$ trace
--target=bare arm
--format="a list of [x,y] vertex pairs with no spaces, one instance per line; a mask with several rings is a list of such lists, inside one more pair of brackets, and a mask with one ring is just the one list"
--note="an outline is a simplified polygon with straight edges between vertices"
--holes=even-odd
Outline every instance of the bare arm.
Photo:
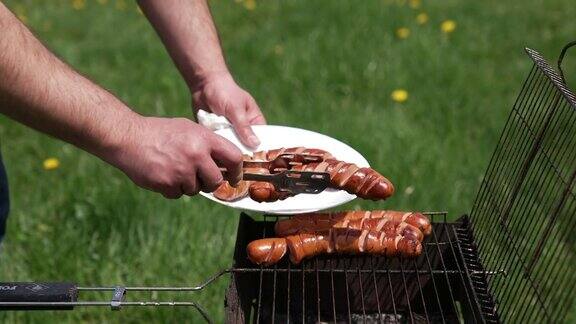
[[157,31],[179,70],[188,84],[193,98],[195,109],[206,109],[226,117],[230,120],[243,143],[251,147],[256,147],[260,143],[252,131],[250,125],[265,124],[265,119],[252,96],[238,86],[233,79],[226,65],[219,42],[218,36],[206,0],[139,0],[139,5]]
[[183,194],[195,194],[201,189],[211,191],[223,180],[216,163],[232,168],[234,179],[238,177],[241,157],[240,153],[234,145],[214,135],[203,127],[184,119],[149,118],[138,115],[111,94],[74,71],[47,50],[22,23],[0,2],[0,29],[2,33],[0,40],[0,113],[38,130],[71,143],[99,157],[124,171],[133,181],[142,187],[163,193],[166,197],[175,198]]

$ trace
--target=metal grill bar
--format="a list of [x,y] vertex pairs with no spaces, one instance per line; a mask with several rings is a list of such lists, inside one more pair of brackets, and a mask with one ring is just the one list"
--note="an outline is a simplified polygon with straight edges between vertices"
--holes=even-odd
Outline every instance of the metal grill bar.
[[406,303],[407,301],[408,310],[410,317],[410,322],[414,324],[414,320],[412,308],[410,300],[408,298],[409,295],[406,282],[406,276],[404,272],[403,273],[402,259],[400,259],[400,262],[399,262],[402,275],[402,280],[405,293]]
[[287,283],[287,323],[291,322],[290,321],[290,313],[291,315],[290,306],[290,299],[291,301],[290,294],[291,289],[290,282],[290,278],[291,270],[290,272],[291,264],[288,264],[288,269],[287,278],[288,276]]
[[[456,299],[452,289],[452,285],[448,276],[447,269],[444,260],[444,258],[438,244],[437,243],[436,247],[445,278],[445,282],[448,288],[450,298],[449,298],[451,302],[454,309],[455,310],[459,309],[458,308],[456,304]],[[432,232],[432,236],[435,242],[438,243],[438,239],[436,233],[436,232],[433,228]],[[444,218],[444,224],[446,223]]]
[[380,307],[380,298],[378,292],[378,288],[374,264],[374,260],[373,256],[370,256],[370,263],[372,272],[372,276],[374,288],[374,290],[376,298],[377,308],[378,314],[378,318],[381,322],[383,320],[382,313]]
[[334,274],[333,269],[332,260],[329,260],[329,264],[331,283],[331,288],[332,306],[332,310],[333,320],[335,324],[336,322],[336,309],[335,294],[334,289],[335,291],[334,278]]
[[[398,319],[398,313],[394,296],[394,291],[393,289],[392,282],[390,274],[389,267],[387,267],[387,271],[386,272],[388,281],[388,285],[390,293],[393,310],[395,320],[396,319]],[[387,266],[389,263],[390,262],[387,262]]]
[[[306,310],[306,306],[305,299],[306,301],[305,295],[306,291],[305,286],[306,279],[305,276],[305,272],[302,272],[302,323],[305,323],[305,317],[306,313],[305,308]],[[304,264],[302,264],[302,269],[304,266]]]
[[349,323],[351,322],[351,310],[350,297],[348,281],[348,271],[346,271],[345,273],[344,271],[345,278],[346,292],[347,308],[347,312]]
[[[415,276],[416,278],[417,283],[418,287],[418,291],[419,291],[422,303],[425,316],[427,324],[428,323],[430,323],[430,319],[428,313],[424,295],[420,279],[420,276]],[[417,265],[415,260],[413,260],[413,264],[415,268],[416,269],[417,269]]]
[[443,308],[440,299],[437,286],[436,281],[434,278],[433,272],[430,260],[429,254],[427,249],[424,249],[424,254],[426,261],[426,265],[427,265],[430,276],[433,286],[434,295],[437,302],[439,311],[441,318],[442,323],[446,323],[446,317],[444,314]]
[[362,276],[360,271],[357,272],[358,275],[358,279],[360,291],[362,311],[362,315],[365,322],[366,320],[366,312],[365,301],[363,283]]
[[[467,289],[462,289],[464,290],[464,294],[466,297],[466,301],[471,310],[475,307],[474,306],[471,299],[470,294]],[[459,277],[461,281],[462,286],[465,286],[466,284],[464,277],[464,276],[461,271],[460,268],[459,262],[456,262],[456,265],[460,273]],[[457,257],[453,247],[452,242],[450,242],[450,249],[455,259],[457,259]],[[478,320],[475,312],[471,313],[474,319],[475,324],[476,323],[480,322]],[[451,240],[449,234],[447,239]]]
[[319,287],[320,280],[318,270],[318,261],[316,258],[314,261],[315,267],[316,279],[315,284],[316,282],[316,294],[317,314],[317,322],[320,322],[320,285]]
[[[260,317],[262,298],[262,286],[264,273],[263,268],[265,267],[261,266],[260,268],[259,283],[258,302],[258,306],[256,314],[256,324],[260,323]],[[266,227],[263,227],[262,233],[262,237],[267,237],[266,234]],[[267,222],[267,215],[264,215],[264,222]]]

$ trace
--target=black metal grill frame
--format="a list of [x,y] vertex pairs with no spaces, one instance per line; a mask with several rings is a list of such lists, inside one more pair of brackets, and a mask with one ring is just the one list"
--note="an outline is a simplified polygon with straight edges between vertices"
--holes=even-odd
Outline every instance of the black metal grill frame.
[[492,274],[484,270],[478,260],[471,235],[468,218],[464,216],[454,223],[447,222],[447,213],[426,213],[434,223],[432,234],[425,239],[423,253],[418,259],[389,258],[374,256],[325,256],[305,261],[296,267],[286,260],[271,267],[254,266],[247,259],[245,247],[251,240],[274,236],[273,225],[282,216],[264,215],[263,220],[257,221],[245,214],[241,216],[234,259],[235,263],[232,273],[232,280],[227,293],[226,312],[228,323],[282,323],[287,322],[306,323],[319,322],[342,323],[370,322],[389,323],[407,322],[414,323],[455,323],[463,319],[469,322],[498,322],[494,307],[488,293],[486,276]]
[[561,72],[561,63],[568,47],[576,45],[575,41],[564,48],[558,62],[560,75],[544,59],[538,52],[527,48],[526,52],[534,63],[530,72],[514,105],[485,175],[471,213],[471,220],[476,236],[481,262],[489,269],[504,269],[508,276],[491,278],[489,286],[494,295],[497,311],[504,322],[526,323],[531,322],[554,323],[563,321],[574,298],[574,291],[576,287],[576,270],[575,242],[572,236],[576,226],[576,98],[566,84]]

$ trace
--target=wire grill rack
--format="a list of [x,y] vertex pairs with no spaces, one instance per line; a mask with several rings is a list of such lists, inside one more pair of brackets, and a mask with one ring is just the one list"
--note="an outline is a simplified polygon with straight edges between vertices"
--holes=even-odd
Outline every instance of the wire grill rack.
[[437,323],[457,323],[464,319],[470,322],[497,322],[494,306],[487,292],[486,275],[493,275],[484,271],[477,259],[467,217],[463,217],[456,223],[448,223],[446,213],[426,213],[434,221],[432,234],[426,238],[422,255],[415,259],[389,258],[374,256],[325,256],[306,261],[295,267],[287,259],[272,267],[255,266],[247,260],[245,248],[250,240],[273,236],[273,224],[278,220],[279,216],[265,215],[263,221],[256,221],[244,213],[241,217],[235,254],[235,266],[232,270],[232,280],[226,298],[227,318],[228,323],[319,323],[323,322],[338,323]]
[[570,43],[563,50],[559,60],[557,73],[535,50],[525,49],[534,63],[510,114],[504,130],[487,170],[471,214],[471,218],[481,259],[487,269],[504,269],[508,275],[491,277],[489,281],[489,288],[493,292],[497,311],[505,322],[525,323],[530,322],[552,323],[561,322],[574,301],[574,291],[576,287],[576,263],[574,231],[576,227],[576,203],[575,194],[576,164],[576,98],[567,86],[562,75],[561,63],[567,49],[576,43]]

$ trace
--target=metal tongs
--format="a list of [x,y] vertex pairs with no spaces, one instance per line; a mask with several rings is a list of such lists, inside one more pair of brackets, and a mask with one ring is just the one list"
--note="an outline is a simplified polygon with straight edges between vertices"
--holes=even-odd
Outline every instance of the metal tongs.
[[263,168],[268,170],[271,174],[261,174],[249,172],[243,172],[243,180],[254,181],[260,181],[272,183],[277,191],[293,194],[307,193],[312,194],[318,194],[327,188],[330,183],[330,177],[329,173],[323,172],[297,171],[290,170],[295,166],[312,163],[318,163],[323,161],[323,156],[306,154],[281,154],[272,160],[266,161],[243,161],[243,170],[254,168]]

